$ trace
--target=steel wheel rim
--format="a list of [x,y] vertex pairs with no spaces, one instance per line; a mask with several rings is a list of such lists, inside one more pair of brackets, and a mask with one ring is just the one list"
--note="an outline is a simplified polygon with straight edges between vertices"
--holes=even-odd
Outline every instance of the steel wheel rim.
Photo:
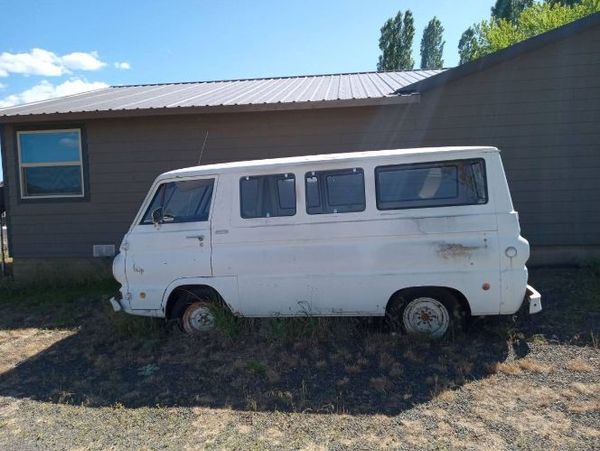
[[182,318],[182,323],[184,331],[193,335],[210,331],[214,329],[214,321],[215,321],[213,313],[208,305],[200,302],[192,303],[186,310]]
[[424,335],[436,338],[443,336],[449,328],[450,320],[449,314],[447,309],[442,303],[435,299],[427,297],[422,297],[412,300],[406,307],[403,314],[403,324],[407,333],[420,335]]

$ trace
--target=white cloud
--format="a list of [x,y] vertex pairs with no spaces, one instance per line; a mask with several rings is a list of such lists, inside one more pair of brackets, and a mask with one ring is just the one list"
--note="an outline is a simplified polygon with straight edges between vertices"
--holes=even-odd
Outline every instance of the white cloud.
[[103,67],[107,64],[100,60],[97,52],[93,51],[88,53],[82,52],[75,52],[62,56],[61,59],[63,65],[69,69],[76,70],[94,71]]
[[54,76],[60,76],[66,74],[71,73],[71,70],[82,70],[89,71],[98,70],[107,64],[100,60],[97,52],[75,52],[61,56],[47,50],[38,48],[34,48],[30,52],[24,53],[16,53],[4,52],[0,54],[0,77],[7,77],[10,73],[29,75]]
[[115,68],[123,70],[128,70],[132,67],[131,66],[128,62],[115,62],[114,65]]
[[108,84],[101,82],[89,82],[80,78],[75,78],[56,85],[55,85],[46,80],[42,81],[33,87],[19,93],[10,95],[0,100],[0,108],[3,108],[20,104],[44,100],[52,98],[75,94],[87,91],[108,87]]

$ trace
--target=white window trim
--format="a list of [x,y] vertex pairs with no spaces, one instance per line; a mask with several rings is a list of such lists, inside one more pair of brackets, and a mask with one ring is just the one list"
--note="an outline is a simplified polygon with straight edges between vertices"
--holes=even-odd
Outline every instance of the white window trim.
[[[41,199],[64,198],[81,198],[85,197],[85,186],[83,162],[82,139],[81,128],[69,128],[67,129],[57,129],[29,130],[17,131],[17,146],[19,173],[20,189],[21,199]],[[77,132],[79,139],[79,162],[72,161],[62,162],[22,163],[21,153],[20,136],[28,134],[55,133],[58,132]],[[81,177],[81,194],[59,194],[37,195],[27,195],[25,188],[25,178],[23,169],[30,167],[51,167],[54,166],[79,166]]]

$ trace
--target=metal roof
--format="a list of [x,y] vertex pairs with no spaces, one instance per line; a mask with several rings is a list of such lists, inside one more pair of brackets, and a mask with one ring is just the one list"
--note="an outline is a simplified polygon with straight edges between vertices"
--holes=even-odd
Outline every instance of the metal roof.
[[34,116],[71,113],[162,110],[167,109],[206,109],[229,110],[241,107],[264,107],[255,109],[281,109],[286,106],[290,109],[389,103],[403,103],[398,91],[439,73],[444,70],[414,70],[393,72],[372,72],[231,80],[121,86],[115,86],[64,97],[0,109],[0,117]]

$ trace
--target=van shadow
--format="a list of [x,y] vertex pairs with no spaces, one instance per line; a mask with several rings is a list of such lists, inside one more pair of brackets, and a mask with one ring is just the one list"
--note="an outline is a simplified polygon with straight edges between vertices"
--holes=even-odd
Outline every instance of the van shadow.
[[[183,406],[237,409],[236,410],[394,415],[430,400],[444,391],[455,389],[468,382],[487,377],[496,362],[503,361],[511,354],[524,355],[528,347],[510,345],[499,330],[497,318],[476,322],[465,336],[444,342],[420,341],[386,332],[379,321],[350,319],[322,320],[310,337],[276,340],[265,337],[263,328],[253,325],[256,333],[228,339],[220,335],[202,339],[193,339],[177,334],[166,334],[158,328],[149,336],[124,335],[115,325],[112,313],[102,309],[98,314],[81,320],[78,332],[55,343],[0,375],[0,396],[27,398],[44,402],[98,407],[121,405],[128,408]],[[285,319],[276,327],[286,327]]]

